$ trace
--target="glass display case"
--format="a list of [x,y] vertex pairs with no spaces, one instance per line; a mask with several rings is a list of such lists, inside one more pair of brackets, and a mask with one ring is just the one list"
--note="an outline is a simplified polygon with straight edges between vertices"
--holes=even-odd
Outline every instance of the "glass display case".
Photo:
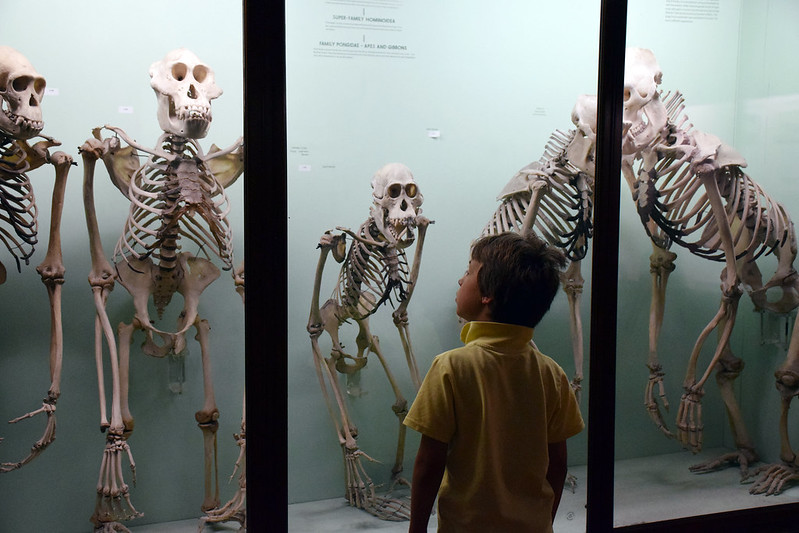
[[[37,458],[18,470],[0,474],[0,531],[88,531],[95,501],[106,436],[100,431],[100,408],[95,353],[95,307],[88,279],[91,262],[82,191],[84,166],[77,148],[93,135],[92,129],[106,124],[118,127],[143,146],[156,148],[160,133],[156,95],[150,85],[149,67],[175,48],[186,47],[212,68],[223,94],[213,101],[213,121],[207,136],[198,142],[206,153],[214,143],[225,149],[243,135],[243,39],[241,2],[140,2],[136,4],[46,1],[35,4],[3,5],[0,44],[18,49],[47,81],[42,106],[45,134],[62,143],[49,151],[64,150],[76,162],[68,175],[61,228],[65,282],[63,286],[63,365],[55,441]],[[189,530],[196,530],[203,499],[203,435],[194,416],[205,405],[200,347],[191,328],[182,362],[145,356],[142,352],[143,335],[136,332],[131,347],[130,407],[136,423],[129,441],[136,467],[135,486],[125,460],[123,465],[133,504],[144,516],[127,524],[132,527],[191,518]],[[50,320],[47,293],[35,270],[47,251],[54,174],[52,164],[28,172],[38,204],[39,240],[29,264],[22,264],[19,272],[4,246],[0,258],[7,269],[7,279],[0,289],[0,314],[4,322],[0,351],[0,462],[16,462],[26,456],[45,428],[45,414],[12,425],[5,422],[40,407],[49,387]],[[217,456],[222,504],[236,491],[237,483],[226,483],[240,452],[233,435],[240,432],[244,386],[244,307],[227,270],[201,296],[199,314],[210,323],[211,364],[219,416]],[[102,162],[95,170],[95,198],[105,255],[110,259],[124,227],[130,203],[110,180]],[[244,260],[244,177],[228,188],[235,264]],[[134,309],[130,295],[118,282],[106,306],[112,326],[132,320]],[[176,293],[159,326],[173,332],[184,298]],[[203,256],[201,247],[183,238],[181,251]],[[112,390],[107,349],[104,358],[108,403]]]
[[[411,170],[424,200],[420,212],[431,221],[426,233],[418,280],[408,307],[409,333],[419,369],[423,375],[435,355],[457,345],[460,329],[453,300],[458,281],[468,261],[469,244],[482,233],[498,206],[497,196],[519,169],[540,158],[552,132],[574,128],[570,114],[579,94],[595,92],[599,2],[582,2],[579,10],[564,6],[531,7],[522,2],[462,9],[454,4],[417,4],[396,1],[375,7],[359,3],[287,2],[287,96],[289,249],[288,377],[289,381],[289,501],[301,502],[341,497],[345,478],[341,447],[319,385],[307,328],[321,237],[340,226],[357,232],[373,205],[371,178],[386,163],[401,162]],[[397,418],[391,410],[396,397],[376,355],[371,353],[357,383],[344,384],[350,417],[358,430],[358,447],[376,461],[363,464],[375,484],[388,487],[398,439]],[[399,303],[395,301],[377,310],[368,322],[404,399],[411,401],[416,391],[391,314]],[[541,350],[558,358],[570,376],[576,372],[570,348],[567,299],[561,294],[534,338]],[[332,295],[341,266],[329,258],[325,266],[320,304]],[[409,478],[420,435],[408,432],[403,475]],[[586,464],[584,433],[569,442],[573,465]],[[342,345],[355,353],[356,326],[344,324],[339,331]],[[325,358],[332,347],[324,334],[318,339]],[[502,30],[487,21],[501,21]],[[543,19],[560,23],[538,24]]]
[[[307,527],[308,511],[322,528],[344,504],[344,468],[336,432],[325,406],[306,333],[320,236],[339,227],[356,229],[370,213],[370,176],[385,163],[399,160],[412,170],[424,198],[423,212],[430,220],[418,285],[408,309],[414,348],[422,374],[436,354],[458,344],[458,327],[452,298],[472,240],[478,237],[498,205],[497,197],[518,170],[541,157],[553,132],[577,129],[571,112],[580,94],[600,94],[600,108],[622,113],[624,47],[651,49],[662,73],[658,87],[664,102],[679,91],[684,99],[682,128],[716,136],[739,167],[791,215],[796,191],[785,171],[796,140],[788,126],[796,112],[797,79],[785,54],[797,48],[796,37],[781,28],[799,17],[794,4],[664,0],[657,2],[581,2],[577,8],[523,3],[412,5],[408,3],[308,2],[286,4],[288,215],[288,477],[289,529]],[[584,289],[582,305],[586,355],[581,403],[589,430],[569,441],[570,469],[578,484],[564,495],[556,525],[558,531],[652,528],[712,522],[767,523],[795,505],[797,488],[789,483],[779,495],[750,495],[751,484],[740,484],[738,464],[700,475],[688,468],[736,447],[721,394],[711,378],[702,397],[703,448],[695,455],[656,426],[643,399],[650,375],[651,242],[623,173],[609,167],[616,190],[597,168],[596,189],[618,197],[617,218],[595,206],[595,231],[613,231],[618,241],[597,278],[596,249],[583,260]],[[785,357],[794,314],[757,312],[744,286],[729,347],[747,366],[732,386],[760,460],[749,469],[780,460],[780,399],[773,376]],[[693,254],[675,242],[676,268],[670,275],[657,350],[669,411],[655,388],[664,423],[674,435],[685,373],[695,342],[719,309],[722,262]],[[367,364],[348,398],[361,449],[380,462],[365,466],[376,483],[388,488],[396,441],[396,419],[390,409],[394,396],[379,363]],[[561,294],[536,333],[535,341],[571,374],[577,371],[572,351],[567,298]],[[372,326],[407,399],[414,391],[388,308],[373,315]],[[715,331],[699,356],[700,377],[710,363],[716,344]],[[766,281],[778,266],[774,252],[757,259]],[[408,435],[404,466],[409,476],[418,435]],[[329,296],[339,266],[328,260],[325,282]],[[605,92],[618,77],[616,108],[601,107],[615,97]],[[621,137],[628,129],[603,130],[601,110],[597,146],[610,131]],[[616,152],[608,139],[596,163]],[[598,321],[590,312],[612,314],[613,322]],[[352,519],[363,524],[371,517],[355,512]],[[622,37],[615,50],[601,44]],[[618,276],[618,290],[606,280]]]
[[[555,531],[691,531],[721,526],[731,531],[784,528],[796,513],[799,487],[791,479],[777,495],[749,494],[754,482],[741,484],[738,464],[698,475],[689,467],[738,448],[712,368],[701,398],[702,449],[695,454],[659,428],[644,400],[649,382],[665,426],[675,435],[686,370],[697,338],[720,309],[722,262],[699,256],[674,243],[676,269],[670,273],[657,350],[664,394],[650,377],[651,241],[620,166],[624,134],[625,47],[646,48],[656,57],[663,102],[678,91],[684,99],[682,127],[718,137],[724,155],[793,216],[799,203],[790,159],[799,142],[792,128],[798,113],[799,75],[793,65],[799,7],[789,1],[656,0],[623,2],[584,0],[571,4],[521,2],[295,1],[272,7],[256,2],[171,2],[167,8],[148,1],[131,6],[38,3],[35,23],[28,7],[6,7],[0,25],[3,43],[21,50],[48,82],[43,104],[45,128],[78,163],[69,176],[63,219],[64,285],[64,364],[56,441],[30,465],[0,476],[0,530],[86,531],[92,511],[104,438],[99,431],[89,253],[80,186],[83,168],[76,150],[100,124],[117,125],[144,145],[155,144],[159,130],[147,69],[169,50],[185,45],[213,67],[224,94],[214,102],[214,121],[204,146],[227,146],[245,131],[245,177],[229,189],[236,253],[250,265],[245,310],[226,273],[204,294],[203,313],[212,325],[215,388],[221,414],[217,448],[221,481],[233,470],[245,379],[248,411],[248,517],[251,531],[374,529],[405,531],[406,522],[390,523],[348,506],[344,498],[345,470],[333,412],[326,406],[308,328],[322,240],[327,233],[356,232],[373,208],[372,177],[385,163],[400,162],[410,169],[423,197],[422,214],[430,220],[416,286],[408,306],[408,331],[422,376],[436,354],[460,343],[453,299],[472,241],[482,233],[517,171],[547,155],[547,143],[580,127],[572,112],[581,95],[598,95],[592,243],[582,263],[583,364],[574,358],[568,300],[561,292],[534,338],[570,375],[584,373],[580,402],[588,429],[569,441],[569,471],[575,483],[564,492]],[[202,491],[202,437],[193,418],[203,399],[198,347],[191,337],[180,393],[166,362],[140,356],[139,341],[133,342],[131,399],[137,428],[130,440],[138,470],[133,503],[146,515],[131,527],[198,517]],[[744,285],[729,348],[746,365],[730,386],[759,460],[750,469],[780,461],[781,397],[774,376],[788,354],[795,313],[758,312]],[[17,273],[4,254],[9,279],[0,288],[4,332],[0,347],[0,417],[9,420],[37,407],[48,386],[49,319],[46,292],[34,271],[46,247],[41,238],[35,257]],[[398,440],[395,391],[374,352],[356,377],[339,381],[363,451],[375,460],[362,463],[381,494],[390,487]],[[369,321],[401,395],[411,403],[416,388],[392,314],[400,302],[387,300]],[[98,168],[97,199],[107,256],[121,233],[128,202]],[[0,462],[19,460],[41,434],[42,420],[0,427]],[[42,229],[49,226],[52,167],[31,171]],[[113,324],[129,319],[134,307],[119,286],[108,301]],[[319,279],[322,302],[333,293],[341,267],[331,254]],[[407,433],[402,476],[410,478],[419,435]],[[700,377],[709,368],[717,342],[714,330],[697,360]],[[357,350],[357,326],[341,324],[343,350]],[[766,280],[779,265],[768,249],[757,261]],[[794,436],[794,413],[783,427]],[[223,502],[236,486],[222,484]]]
[[[790,482],[776,495],[757,483],[770,482],[758,468],[780,462],[780,430],[781,395],[775,386],[775,374],[789,355],[795,303],[773,312],[763,307],[777,307],[782,297],[781,283],[792,292],[792,267],[782,268],[777,261],[791,262],[791,221],[772,240],[764,230],[752,240],[767,243],[756,263],[763,275],[747,279],[747,271],[739,269],[741,297],[735,314],[735,296],[724,298],[724,254],[714,259],[698,245],[691,254],[689,229],[674,236],[671,251],[677,253],[676,269],[668,275],[662,326],[656,353],[660,366],[654,373],[665,372],[663,398],[657,389],[650,399],[650,417],[642,399],[647,382],[640,365],[653,361],[646,327],[639,329],[631,325],[648,322],[653,279],[648,275],[651,246],[640,239],[644,234],[627,187],[623,187],[621,204],[616,395],[615,500],[614,524],[621,526],[795,503],[799,492]],[[795,102],[799,79],[793,70],[783,68],[786,50],[796,50],[799,40],[782,26],[798,19],[799,10],[791,3],[661,2],[655,11],[652,3],[628,2],[627,45],[652,49],[662,72],[661,88],[664,103],[678,91],[685,100],[676,122],[696,140],[709,133],[717,137],[705,151],[717,150],[711,161],[723,160],[746,174],[735,178],[719,174],[716,180],[721,197],[731,206],[737,193],[733,183],[746,183],[752,194],[747,201],[762,207],[756,216],[779,224],[795,215],[797,189],[785,173],[794,141],[788,125],[797,114]],[[688,201],[698,206],[714,193],[707,180],[700,191],[668,196],[666,184],[659,185],[663,203],[672,202],[672,214]],[[715,315],[726,312],[731,329],[728,351],[714,358],[725,323],[713,328]],[[744,208],[730,217],[730,227],[753,217]],[[774,276],[775,281],[764,301],[759,285]],[[701,350],[692,352],[706,325],[710,333]],[[739,246],[735,252],[742,264],[752,267]],[[786,422],[787,435],[795,433],[791,421]],[[722,456],[729,464],[714,463]],[[654,434],[661,442],[647,440]],[[702,225],[698,216],[691,224]]]

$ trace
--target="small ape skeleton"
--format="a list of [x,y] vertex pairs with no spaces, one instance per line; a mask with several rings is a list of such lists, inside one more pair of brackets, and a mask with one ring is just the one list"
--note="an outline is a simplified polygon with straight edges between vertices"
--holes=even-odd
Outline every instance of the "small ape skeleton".
[[[65,270],[62,260],[60,226],[67,175],[73,159],[62,151],[49,154],[48,149],[61,144],[57,140],[39,134],[43,128],[41,104],[46,82],[23,55],[13,48],[0,45],[0,168],[0,240],[13,257],[19,271],[22,263],[28,264],[38,239],[37,207],[32,186],[27,173],[48,163],[55,166],[55,183],[53,191],[49,241],[46,256],[37,269],[49,294],[51,327],[50,340],[50,387],[41,407],[9,422],[14,423],[44,413],[48,419],[42,437],[34,443],[28,455],[19,461],[0,463],[0,473],[6,473],[20,468],[37,457],[55,440],[56,422],[55,412],[60,389],[63,348],[61,293]],[[7,271],[0,262],[0,285],[6,281]],[[27,142],[36,137],[44,139],[30,146]]]
[[[700,334],[692,351],[683,385],[684,390],[677,416],[678,440],[694,451],[701,450],[703,429],[701,403],[705,384],[714,368],[718,368],[716,378],[728,415],[737,450],[714,460],[691,467],[694,472],[706,472],[730,463],[738,463],[744,478],[763,473],[750,492],[772,494],[780,491],[787,481],[799,478],[799,467],[788,439],[787,415],[791,400],[799,391],[799,331],[795,326],[785,363],[775,374],[783,405],[780,423],[782,464],[764,467],[750,474],[747,467],[758,457],[745,427],[732,385],[743,368],[743,362],[732,353],[729,342],[741,293],[746,289],[757,309],[785,313],[799,306],[799,279],[793,265],[797,253],[794,226],[783,206],[774,200],[741,169],[747,164],[742,156],[714,136],[693,129],[683,114],[682,95],[662,96],[658,88],[663,74],[650,50],[632,49],[627,54],[624,119],[627,132],[622,147],[622,171],[629,185],[641,219],[653,242],[653,300],[650,327],[650,377],[645,400],[649,415],[666,435],[673,436],[663,420],[654,390],[659,389],[661,402],[667,407],[663,385],[663,370],[658,360],[656,345],[663,314],[666,281],[676,255],[667,250],[674,242],[698,256],[726,263],[721,278],[722,300],[717,314]],[[704,373],[697,379],[698,359],[704,343],[715,328],[719,337],[713,356]],[[777,270],[765,284],[755,260],[765,253],[774,253],[778,261]],[[781,298],[768,300],[765,293],[772,288],[781,290]]]
[[[350,505],[360,508],[384,520],[406,520],[410,516],[407,504],[400,500],[377,496],[374,485],[361,463],[361,458],[373,460],[360,449],[356,441],[358,431],[348,412],[336,372],[352,376],[366,365],[369,351],[377,356],[387,376],[396,398],[392,408],[399,421],[399,434],[395,464],[392,470],[392,478],[395,482],[408,483],[400,477],[404,455],[405,429],[402,422],[407,411],[407,404],[380,348],[378,338],[370,333],[369,318],[387,301],[396,300],[398,304],[392,316],[400,336],[414,388],[418,390],[421,380],[409,336],[407,308],[417,282],[426,230],[431,221],[421,215],[422,195],[409,169],[402,164],[390,163],[379,170],[372,179],[373,199],[370,215],[356,232],[340,227],[335,228],[342,233],[326,232],[319,241],[320,255],[317,267],[308,326],[319,382],[344,455],[346,478],[346,497]],[[320,307],[319,299],[324,267],[329,253],[342,265],[332,297]],[[347,354],[339,340],[339,327],[350,320],[354,320],[360,329],[356,339],[357,355]],[[324,357],[318,339],[325,330],[333,340],[329,358]],[[419,232],[412,265],[407,262],[406,249],[416,241],[415,228]],[[347,234],[354,240],[347,251]],[[333,399],[328,391],[328,385],[332,391]]]
[[[211,120],[211,101],[223,92],[215,83],[213,71],[188,50],[178,48],[150,67],[151,84],[158,98],[158,122],[164,132],[153,149],[138,144],[117,127],[95,128],[93,137],[80,148],[84,163],[84,200],[93,267],[89,277],[96,308],[95,343],[100,391],[101,427],[106,433],[106,446],[100,470],[95,510],[91,519],[97,531],[128,531],[118,522],[141,516],[131,503],[129,489],[122,476],[122,456],[128,457],[135,482],[135,465],[127,439],[133,429],[133,418],[128,407],[128,370],[132,334],[138,329],[145,333],[144,353],[158,357],[180,353],[186,346],[185,334],[193,325],[201,348],[205,402],[195,416],[203,433],[205,453],[205,494],[202,509],[208,512],[207,521],[237,520],[245,524],[240,505],[227,506],[219,513],[219,492],[216,477],[216,437],[218,413],[213,392],[208,337],[210,326],[198,313],[199,300],[204,290],[221,274],[208,254],[214,254],[228,271],[234,266],[231,232],[228,222],[229,204],[224,190],[243,173],[241,138],[224,151],[213,146],[207,155],[196,141],[206,136]],[[114,251],[113,266],[104,257],[95,210],[93,186],[94,167],[98,158],[103,160],[113,183],[131,202],[128,217]],[[117,280],[132,296],[136,314],[129,323],[120,324],[116,339],[104,306]],[[151,298],[159,319],[176,292],[182,295],[185,302],[174,333],[156,328],[147,307]],[[104,337],[108,348],[113,388],[110,423],[106,415],[106,400],[103,382],[102,343]],[[197,247],[206,257],[180,251],[185,240]],[[233,272],[238,291],[243,294],[243,266]],[[102,128],[115,133],[113,137],[102,139]],[[150,154],[143,164],[139,162],[138,151]],[[154,333],[161,337],[161,344],[155,341]],[[129,145],[122,149],[120,138]]]
[[581,95],[572,112],[572,121],[577,128],[566,132],[557,131],[551,135],[542,157],[518,171],[505,186],[498,197],[500,204],[483,231],[483,235],[512,231],[524,234],[534,231],[550,244],[562,248],[571,263],[561,276],[561,283],[568,298],[575,374],[572,380],[572,386],[579,398],[583,376],[583,341],[580,302],[584,280],[581,275],[581,260],[585,257],[593,229],[592,216],[595,163],[594,156],[596,133],[596,97]]

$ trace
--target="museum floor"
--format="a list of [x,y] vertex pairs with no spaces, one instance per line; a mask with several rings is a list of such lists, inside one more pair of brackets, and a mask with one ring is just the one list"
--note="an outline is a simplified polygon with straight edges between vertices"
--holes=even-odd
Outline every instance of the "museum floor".
[[[739,484],[737,467],[703,475],[692,474],[687,470],[690,464],[715,457],[724,450],[708,450],[694,457],[689,452],[620,461],[616,462],[615,499],[615,526],[626,525],[767,505],[787,503],[799,500],[799,486],[795,486],[776,496],[753,496],[748,493],[748,486]],[[288,531],[294,533],[324,533],[362,531],[407,532],[407,523],[381,521],[364,512],[348,507],[342,497],[318,501],[293,504],[288,506]],[[565,491],[554,528],[556,533],[581,533],[585,531],[585,489],[586,467],[580,465],[569,472],[579,480],[575,492]],[[166,523],[146,525],[130,528],[133,533],[196,533],[197,519]],[[206,526],[206,533],[237,531],[236,524]],[[436,522],[433,516],[428,529],[435,532]]]
[[[627,525],[765,505],[788,503],[799,500],[799,487],[790,488],[780,495],[768,497],[749,495],[748,486],[739,484],[737,467],[703,475],[691,474],[687,466],[714,457],[724,450],[710,450],[694,456],[687,452],[671,454],[656,457],[625,460],[616,462],[615,499],[615,526]],[[288,514],[288,530],[293,533],[323,533],[379,530],[387,533],[407,531],[407,523],[386,522],[347,506],[342,497],[328,500],[289,505]],[[554,527],[555,533],[576,533],[585,531],[585,492],[586,466],[579,466],[569,472],[579,480],[574,494],[567,490],[564,494]],[[435,516],[430,520],[429,531],[435,531]]]
[[[131,533],[197,533],[198,527],[198,519],[189,519],[164,523],[143,525],[136,527],[129,527]],[[225,533],[239,531],[238,523],[234,522],[229,524],[215,524],[206,526],[203,531],[205,533],[226,532]]]

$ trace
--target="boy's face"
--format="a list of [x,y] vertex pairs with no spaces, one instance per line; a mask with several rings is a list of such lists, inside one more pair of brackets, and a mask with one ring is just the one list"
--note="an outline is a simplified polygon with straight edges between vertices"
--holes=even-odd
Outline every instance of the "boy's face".
[[469,261],[467,270],[463,277],[458,281],[459,286],[455,298],[457,315],[467,321],[480,320],[490,320],[490,314],[488,310],[488,305],[490,298],[481,295],[478,285],[477,275],[482,265],[479,261],[473,259]]

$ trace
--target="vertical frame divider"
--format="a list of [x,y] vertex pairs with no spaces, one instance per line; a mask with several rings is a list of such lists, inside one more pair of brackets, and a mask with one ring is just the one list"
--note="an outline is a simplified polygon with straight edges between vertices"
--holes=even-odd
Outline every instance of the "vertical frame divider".
[[619,229],[624,59],[626,42],[627,0],[602,0],[599,38],[597,142],[596,149],[596,172],[594,190],[594,233],[592,244],[591,303],[589,374],[587,496],[586,528],[589,533],[607,532],[613,530],[614,497],[616,350]]
[[[246,293],[245,310],[245,369],[247,429],[247,525],[249,531],[286,531],[288,523],[287,464],[287,366],[288,338],[286,320],[288,306],[287,275],[288,259],[286,88],[286,58],[285,3],[243,0],[245,173],[244,177]],[[264,198],[270,198],[269,205],[264,205]]]

